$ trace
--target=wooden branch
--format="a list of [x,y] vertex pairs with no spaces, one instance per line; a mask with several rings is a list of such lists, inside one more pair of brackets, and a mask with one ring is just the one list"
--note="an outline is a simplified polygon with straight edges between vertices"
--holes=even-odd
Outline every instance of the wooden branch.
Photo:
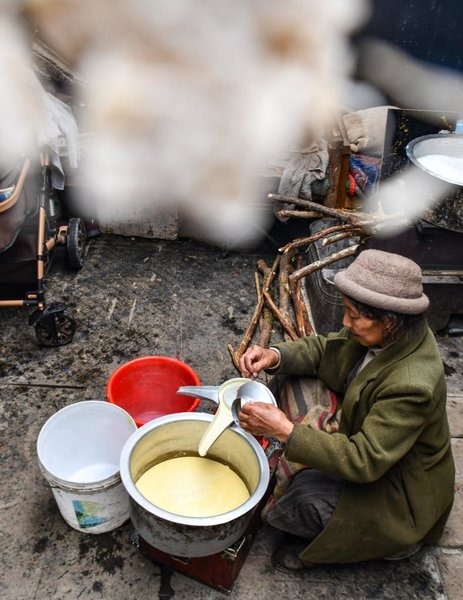
[[264,290],[263,293],[265,300],[272,311],[281,324],[284,330],[288,333],[292,340],[298,339],[297,333],[289,322],[286,318],[280,311],[276,305],[268,292],[269,291]]
[[304,218],[318,218],[320,215],[320,213],[313,211],[309,211],[285,210],[281,210],[276,214],[281,218],[293,217]]
[[269,272],[270,272],[270,268],[263,259],[259,259],[256,264],[257,268],[264,276],[268,276]]
[[270,268],[265,277],[263,284],[262,292],[268,292],[269,289],[272,283],[275,276],[281,260],[281,256],[277,256],[274,261],[271,268]]
[[[270,271],[270,268],[263,259],[258,260],[256,265],[258,270],[266,277]],[[266,320],[263,314],[270,311],[264,304],[259,320],[259,327],[261,331],[264,326],[264,320]],[[255,273],[256,289],[258,285],[258,303],[261,299],[262,292],[260,284],[258,272]]]
[[390,214],[367,213],[359,211],[351,212],[341,209],[329,207],[310,201],[295,197],[271,193],[267,197],[270,199],[287,204],[293,204],[310,211],[313,211],[319,214],[328,216],[349,224],[358,226],[367,229],[373,225],[372,233],[384,226],[393,223],[397,225],[402,224],[410,224],[410,218],[404,213],[399,212]]
[[330,236],[321,241],[321,246],[324,247],[344,239],[350,238],[356,236],[360,236],[365,237],[365,233],[363,229],[353,229],[349,231],[335,235]]
[[[313,331],[302,294],[301,279],[317,270],[357,253],[360,244],[349,247],[304,267],[299,267],[285,279],[286,275],[280,275],[280,297],[287,293],[288,286],[293,304],[296,324],[293,328],[283,302],[282,310],[278,309],[270,295],[269,290],[279,265],[283,260],[283,274],[286,270],[285,264],[289,264],[289,255],[295,248],[312,243],[323,238],[322,245],[326,246],[340,240],[357,235],[363,238],[370,236],[388,224],[409,224],[409,219],[402,213],[387,215],[380,215],[356,212],[356,214],[320,205],[310,201],[270,193],[268,197],[284,203],[291,203],[309,211],[330,216],[340,220],[344,224],[328,227],[310,236],[297,239],[279,249],[281,255],[277,256],[270,270],[264,260],[257,261],[257,267],[264,275],[262,290],[257,275],[255,280],[258,301],[243,339],[235,352],[231,345],[227,346],[235,368],[239,371],[239,362],[251,340],[257,325],[260,321],[259,345],[267,347],[273,325],[273,314],[278,319],[286,333],[293,339],[312,333]],[[287,215],[293,211],[279,211]],[[294,211],[299,217],[303,211]]]
[[275,276],[280,260],[280,256],[277,256],[269,272],[265,278],[262,290],[262,295],[256,306],[250,322],[243,338],[237,350],[233,352],[233,362],[235,365],[239,365],[239,360],[246,350],[251,340],[258,322],[260,315],[265,303],[265,294],[268,290]]
[[[292,257],[290,252],[287,253],[282,255],[280,260],[278,297],[279,301],[279,309],[284,318],[290,323],[291,321],[289,305],[290,307],[289,273],[291,266]],[[288,335],[285,331],[284,337],[288,337]]]
[[348,137],[343,126],[342,119],[340,119],[333,129],[333,134],[330,141],[328,149],[329,155],[329,167],[327,172],[328,178],[328,188],[324,202],[324,205],[328,207],[335,207],[340,208],[345,206],[345,182],[348,177],[349,167],[350,145]]
[[289,196],[272,193],[268,193],[268,198],[286,204],[290,204],[311,210],[313,210],[312,205],[315,204],[310,201],[296,197]]
[[306,276],[317,270],[321,269],[328,265],[350,256],[355,255],[359,247],[359,243],[358,245],[351,246],[338,252],[334,253],[328,257],[314,262],[309,265],[298,270],[291,274],[289,278],[291,282]]
[[258,272],[254,272],[254,279],[256,291],[257,299],[258,303],[259,302],[261,297],[261,289],[260,285],[259,276]]
[[241,374],[239,363],[238,364],[236,354],[231,344],[227,344],[227,349],[231,357],[233,363],[237,371]]
[[[301,337],[313,334],[313,327],[309,319],[308,312],[302,293],[301,279],[290,280],[291,296],[294,308],[297,332]],[[298,271],[301,267],[302,260],[301,256],[297,256],[296,268]]]
[[271,193],[268,194],[268,198],[279,202],[293,204],[312,211],[341,220],[342,221],[350,223],[355,223],[362,219],[359,213],[350,213],[339,209],[327,207],[308,200],[303,200],[299,198],[277,194]]
[[[274,320],[273,315],[269,308],[264,304],[259,320],[259,334],[255,343],[263,347],[267,347],[270,341],[271,334]],[[257,293],[258,302],[260,301],[262,294],[258,272],[255,272],[255,282]],[[270,270],[263,260],[262,260],[264,271],[267,274]]]
[[273,327],[274,321],[273,313],[271,311],[266,305],[262,312],[259,335],[256,339],[256,344],[262,347],[266,348],[269,344]]
[[349,231],[353,230],[353,225],[349,224],[345,224],[343,225],[338,225],[326,228],[310,236],[302,238],[297,238],[291,242],[279,249],[282,254],[288,253],[296,248],[304,245],[308,245],[316,241],[333,233]]

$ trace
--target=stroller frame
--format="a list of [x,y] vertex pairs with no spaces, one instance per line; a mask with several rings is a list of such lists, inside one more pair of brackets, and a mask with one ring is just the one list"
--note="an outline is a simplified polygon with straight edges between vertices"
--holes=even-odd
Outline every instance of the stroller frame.
[[[35,327],[37,339],[42,345],[54,347],[65,345],[72,341],[76,328],[76,322],[66,310],[63,302],[56,302],[47,304],[45,297],[45,276],[48,265],[51,261],[52,253],[56,246],[63,245],[67,247],[69,265],[76,270],[80,269],[83,265],[83,256],[86,239],[85,225],[80,218],[72,218],[68,220],[67,224],[56,227],[54,204],[54,191],[51,184],[51,172],[47,153],[41,155],[41,180],[37,196],[37,213],[36,277],[35,288],[26,292],[22,298],[0,299],[0,307],[32,307],[36,310],[29,316],[29,324]],[[6,211],[15,205],[23,191],[25,181],[31,167],[31,159],[25,159],[14,191],[10,198],[0,203],[0,214]]]

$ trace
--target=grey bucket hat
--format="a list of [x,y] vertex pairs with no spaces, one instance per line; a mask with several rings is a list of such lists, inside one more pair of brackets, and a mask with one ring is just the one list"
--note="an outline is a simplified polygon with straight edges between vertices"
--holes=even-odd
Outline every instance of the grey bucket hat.
[[362,251],[352,264],[345,270],[339,272],[334,279],[334,284],[339,291],[355,300],[370,306],[377,308],[405,314],[421,314],[429,307],[429,298],[423,293],[422,276],[421,268],[414,261],[397,254],[372,249]]

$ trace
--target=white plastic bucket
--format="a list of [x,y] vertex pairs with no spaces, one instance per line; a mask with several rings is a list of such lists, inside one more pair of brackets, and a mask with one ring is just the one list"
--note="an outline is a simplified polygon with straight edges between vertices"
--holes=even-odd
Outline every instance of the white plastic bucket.
[[51,488],[61,514],[66,522],[75,529],[87,533],[100,533],[111,531],[119,526],[129,518],[128,506],[129,498],[120,478],[119,465],[121,451],[126,441],[137,428],[134,420],[126,411],[105,401],[90,400],[77,403],[61,409],[46,421],[39,434],[37,442],[37,451],[40,468]]

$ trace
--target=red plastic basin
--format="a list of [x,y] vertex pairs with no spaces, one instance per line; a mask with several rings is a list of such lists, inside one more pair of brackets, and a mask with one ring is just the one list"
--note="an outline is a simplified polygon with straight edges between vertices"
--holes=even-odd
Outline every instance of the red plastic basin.
[[114,371],[107,382],[106,393],[108,401],[126,410],[133,417],[138,427],[153,419],[168,414],[180,412],[193,412],[200,403],[200,399],[178,394],[176,394],[178,387],[188,385],[200,385],[200,381],[193,369],[183,362],[173,358],[161,356],[148,356],[132,360],[124,364]]

